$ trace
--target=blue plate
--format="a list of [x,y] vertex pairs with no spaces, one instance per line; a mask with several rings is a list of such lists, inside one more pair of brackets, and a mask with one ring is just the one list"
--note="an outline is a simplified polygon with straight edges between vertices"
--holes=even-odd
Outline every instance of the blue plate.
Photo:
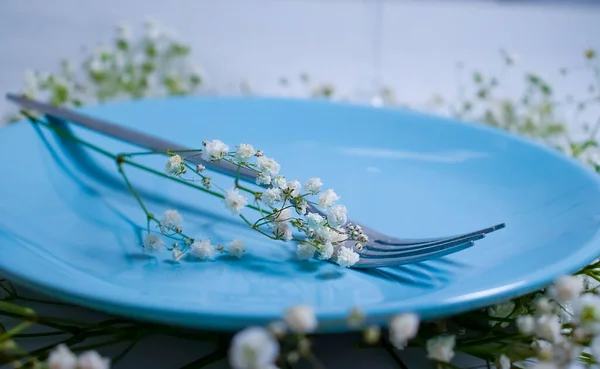
[[[578,270],[600,254],[599,235],[600,183],[596,174],[558,153],[498,130],[403,110],[377,109],[325,102],[251,98],[180,98],[111,104],[83,109],[90,114],[149,132],[192,147],[200,147],[203,140],[217,138],[233,146],[248,141],[282,163],[282,174],[303,181],[317,175],[341,196],[351,218],[391,235],[410,238],[444,236],[470,231],[503,222],[508,226],[478,242],[475,247],[439,260],[399,267],[368,271],[348,270],[322,261],[296,262],[293,245],[267,240],[230,215],[220,201],[164,179],[129,168],[129,174],[154,214],[170,208],[179,209],[185,218],[184,229],[199,238],[210,237],[214,243],[227,243],[233,238],[245,238],[248,252],[240,261],[223,256],[213,262],[172,262],[168,251],[154,256],[143,253],[140,245],[145,223],[141,210],[124,187],[114,162],[57,139],[51,132],[22,122],[0,130],[0,254],[0,272],[5,276],[31,288],[79,304],[125,316],[187,326],[228,330],[277,320],[289,306],[303,302],[315,306],[323,331],[346,331],[345,317],[354,306],[363,310],[371,323],[385,323],[393,313],[411,311],[430,319],[482,307],[538,289],[560,275]],[[132,147],[78,128],[76,134],[113,152],[135,151]],[[162,171],[165,159],[145,159]]]

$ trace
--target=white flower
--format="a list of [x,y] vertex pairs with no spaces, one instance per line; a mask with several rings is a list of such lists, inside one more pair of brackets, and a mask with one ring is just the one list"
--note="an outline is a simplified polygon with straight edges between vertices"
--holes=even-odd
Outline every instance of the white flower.
[[345,247],[340,247],[337,254],[336,263],[339,265],[343,267],[348,267],[352,266],[358,262],[360,257],[359,256],[356,252],[349,248]]
[[316,328],[318,324],[316,317],[313,310],[310,306],[304,305],[297,305],[290,308],[286,311],[284,316],[284,320],[287,324],[291,330],[297,333],[309,333],[313,332]]
[[201,158],[206,161],[214,161],[222,159],[226,156],[229,150],[229,147],[221,141],[216,139],[212,141],[205,141],[204,149],[202,151]]
[[165,167],[165,172],[168,174],[176,176],[185,173],[185,167],[183,159],[178,155],[172,155],[174,156],[170,156]]
[[304,187],[305,191],[306,191],[314,195],[316,195],[319,191],[320,193],[321,188],[323,185],[320,178],[312,178],[307,181],[307,182]]
[[550,342],[556,343],[560,338],[560,332],[562,325],[560,324],[558,316],[551,314],[545,314],[537,318],[536,323],[536,332],[537,336]]
[[239,163],[247,163],[248,161],[256,152],[252,145],[243,143],[238,146],[236,152],[235,157],[235,161]]
[[158,234],[152,233],[148,233],[144,239],[143,241],[143,245],[146,250],[151,251],[157,251],[163,248],[164,247],[164,243],[162,239]]
[[347,235],[343,231],[339,229],[335,230],[327,226],[323,226],[316,230],[314,235],[323,243],[329,242],[333,244],[337,244],[347,239]]
[[173,260],[177,261],[181,260],[181,259],[183,256],[184,255],[182,251],[177,248],[173,248],[172,252],[172,256]]
[[549,342],[542,340],[535,340],[531,345],[531,346],[536,353],[537,357],[541,360],[545,361],[552,360],[553,354],[553,346]]
[[234,216],[240,214],[241,210],[246,206],[247,202],[247,198],[242,195],[235,189],[229,189],[226,193],[224,200],[227,208],[231,211]]
[[300,193],[301,185],[299,181],[295,180],[294,181],[290,181],[286,184],[286,188],[284,192],[289,196],[293,198],[297,197]]
[[585,289],[586,290],[590,290],[597,289],[600,285],[600,281],[597,280],[587,275],[580,275],[578,276],[582,279]]
[[335,202],[336,201],[340,199],[340,198],[332,189],[328,189],[319,196],[318,201],[319,207],[323,209],[327,209],[331,207]]
[[195,241],[190,246],[190,253],[195,256],[202,260],[214,260],[215,256],[215,247],[211,244],[210,240],[206,239],[207,240]]
[[316,248],[310,244],[306,243],[299,243],[297,246],[297,252],[296,250],[297,258],[300,260],[307,260],[313,258],[314,254],[315,254]]
[[233,369],[252,369],[267,368],[273,364],[279,353],[279,344],[274,338],[266,329],[259,327],[249,327],[237,333],[232,340],[228,353],[229,363]]
[[418,332],[419,324],[419,317],[414,314],[408,313],[395,316],[391,321],[389,327],[390,341],[399,350],[403,349],[407,342],[411,339],[415,337]]
[[282,201],[282,192],[280,189],[276,188],[272,188],[265,190],[261,195],[261,200],[267,205],[271,207],[273,207]]
[[270,185],[272,181],[272,177],[263,173],[259,173],[255,181],[257,185]]
[[554,283],[549,289],[549,295],[558,302],[563,303],[571,300],[579,296],[583,291],[584,286],[582,280],[578,277],[570,275],[565,275],[557,279]]
[[[488,308],[488,313],[490,317],[505,318],[511,315],[515,307],[515,303],[512,301],[508,301]],[[490,320],[490,325],[495,326],[499,322],[494,320]],[[507,322],[503,322],[499,325],[502,327],[506,327],[510,324]]]
[[101,357],[96,351],[88,351],[79,355],[77,362],[77,369],[110,369],[110,359]]
[[502,354],[498,359],[497,365],[497,369],[511,369],[511,364],[510,360],[506,355]]
[[296,201],[294,205],[296,212],[300,215],[305,215],[307,212],[308,203],[303,199],[299,200],[301,201]]
[[122,40],[129,40],[131,37],[131,27],[129,24],[125,23],[120,23],[117,28],[117,30],[118,38]]
[[331,207],[328,214],[327,219],[329,224],[336,227],[344,226],[348,220],[346,207],[343,205],[336,205]]
[[256,164],[260,172],[265,176],[274,177],[278,174],[280,169],[280,165],[273,159],[265,156],[261,156],[256,159]]
[[164,213],[162,218],[160,222],[161,229],[164,231],[170,229],[175,229],[181,226],[183,221],[182,217],[178,211],[174,210],[168,210],[164,212]]
[[590,344],[590,348],[594,357],[596,358],[600,358],[600,336],[597,336],[592,340]]
[[232,255],[236,256],[237,258],[241,258],[245,251],[244,241],[239,239],[237,239],[232,241],[228,244],[228,248],[227,251]]
[[75,369],[77,362],[77,357],[70,351],[68,347],[63,344],[60,344],[51,352],[47,360],[47,362],[49,369]]
[[286,241],[290,241],[293,237],[291,228],[288,223],[279,222],[275,224],[275,226],[274,235],[278,238],[283,240]]
[[429,358],[440,362],[444,362],[449,363],[454,356],[455,336],[453,335],[446,335],[444,336],[440,336],[427,340],[426,346]]
[[525,335],[529,335],[533,333],[535,329],[535,321],[533,317],[529,315],[522,315],[517,317],[516,322],[517,327],[519,331],[519,332]]
[[287,181],[285,177],[283,176],[276,176],[273,180],[273,185],[274,187],[282,190],[287,189]]
[[277,223],[281,223],[289,221],[291,218],[291,210],[290,208],[287,208],[283,209],[273,213],[272,218],[273,218],[273,222]]
[[587,334],[596,334],[600,333],[600,297],[596,296],[597,295],[587,293],[572,302],[574,319]]
[[573,319],[573,311],[572,306],[570,302],[564,302],[558,309],[557,314],[559,318],[560,323],[562,324],[566,324],[570,323]]
[[333,254],[334,250],[333,246],[330,241],[320,246],[319,250],[318,257],[321,260],[327,260],[331,258]]
[[319,214],[315,213],[308,213],[306,217],[307,219],[307,226],[311,229],[316,230],[320,228],[326,223],[326,219]]

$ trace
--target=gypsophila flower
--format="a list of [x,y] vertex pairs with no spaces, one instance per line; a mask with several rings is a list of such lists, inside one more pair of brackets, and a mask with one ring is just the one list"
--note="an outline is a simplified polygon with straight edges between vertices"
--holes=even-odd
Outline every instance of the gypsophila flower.
[[374,326],[374,325],[366,328],[363,332],[363,338],[366,343],[372,345],[378,343],[380,339],[381,333],[381,328],[378,326]]
[[178,176],[186,172],[186,170],[184,162],[182,158],[178,155],[172,155],[174,156],[170,156],[168,160],[165,168],[165,172],[170,175]]
[[319,239],[323,243],[329,242],[335,245],[346,240],[346,234],[341,230],[337,229],[333,229],[326,226],[318,228],[315,232],[315,237]]
[[312,307],[305,305],[296,305],[286,310],[284,317],[284,321],[293,332],[300,333],[310,333],[314,331],[317,327],[318,323]]
[[279,344],[274,338],[266,329],[259,327],[249,327],[237,333],[232,340],[228,353],[229,363],[233,369],[252,369],[267,368],[273,365],[279,353]]
[[336,201],[340,199],[340,197],[336,194],[334,190],[330,189],[328,189],[320,195],[318,199],[318,203],[319,207],[323,209],[327,209],[331,207]]
[[286,208],[274,212],[272,216],[273,222],[276,223],[280,223],[289,221],[291,218],[291,212],[290,208]]
[[79,369],[110,369],[110,359],[101,357],[96,351],[88,351],[79,355],[76,368]]
[[242,195],[235,189],[229,189],[226,193],[224,200],[226,207],[230,210],[233,215],[239,215],[241,211],[247,204],[247,198]]
[[179,212],[175,210],[166,210],[163,215],[160,221],[160,226],[162,231],[165,232],[168,230],[176,229],[180,227],[183,221],[183,219]]
[[349,248],[345,247],[340,247],[337,254],[336,263],[339,265],[343,267],[350,267],[356,264],[359,260],[359,255],[355,252]]
[[502,354],[498,359],[496,365],[497,369],[511,369],[511,364],[510,360],[506,355]]
[[308,213],[306,217],[307,219],[307,226],[311,229],[316,230],[320,228],[326,223],[326,219],[319,214],[315,213]]
[[241,258],[243,254],[244,254],[246,250],[245,248],[244,241],[239,239],[235,239],[228,244],[228,248],[227,249],[228,253],[239,258]]
[[[508,301],[503,303],[492,306],[488,308],[488,313],[490,317],[502,318],[506,318],[510,316],[513,312],[516,304],[512,301]],[[489,325],[494,326],[500,322],[494,320],[490,320]],[[502,327],[506,327],[510,324],[507,322],[501,322],[500,325]]]
[[552,360],[553,352],[552,353],[553,348],[552,344],[544,340],[535,340],[531,345],[532,349],[536,352],[537,357],[541,360],[546,361]]
[[287,182],[285,191],[283,192],[286,194],[290,197],[293,198],[297,197],[300,193],[301,185],[299,181],[295,180]]
[[549,287],[549,295],[558,302],[563,303],[573,299],[579,296],[583,291],[584,286],[582,280],[578,277],[569,275],[565,275],[557,279],[552,286]]
[[319,192],[320,192],[321,188],[323,185],[320,178],[312,178],[307,181],[307,182],[304,187],[305,190],[313,195],[315,195]]
[[455,336],[453,335],[446,335],[442,336],[439,336],[428,340],[426,344],[427,354],[428,352],[428,358],[441,362],[449,363],[454,356]]
[[196,171],[199,173],[204,172],[206,169],[207,168],[203,165],[199,164],[196,167]]
[[284,223],[280,222],[281,223],[276,223],[275,227],[274,234],[278,239],[281,239],[285,241],[290,241],[293,237],[292,231],[291,228],[288,223]]
[[280,165],[273,159],[265,156],[261,156],[257,158],[256,163],[257,167],[263,176],[270,177],[274,177],[278,174],[280,169]]
[[545,314],[537,318],[536,323],[536,332],[537,336],[541,338],[550,342],[555,343],[559,340],[560,336],[560,331],[562,327],[559,321],[558,316],[550,314]]
[[319,247],[318,258],[321,260],[327,260],[331,258],[333,254],[334,250],[334,248],[331,242],[327,242]]
[[331,207],[327,216],[327,220],[329,224],[335,227],[340,227],[345,225],[348,219],[347,214],[347,208],[343,205],[336,205]]
[[352,308],[349,315],[347,319],[348,326],[354,328],[358,327],[363,324],[363,323],[365,319],[365,314],[359,308],[355,307],[353,308]]
[[154,233],[148,233],[145,237],[143,241],[143,245],[146,250],[151,251],[157,251],[163,248],[164,247],[164,243],[162,239],[158,234]]
[[212,180],[211,177],[208,177],[206,176],[202,178],[202,184],[205,188],[210,189]]
[[298,259],[301,260],[307,260],[313,258],[314,255],[316,250],[315,247],[310,244],[301,242],[297,245],[297,249],[296,254]]
[[195,241],[190,245],[190,253],[194,256],[202,260],[214,260],[215,256],[215,249],[214,245],[212,245],[210,239],[205,239],[207,240]]
[[535,329],[535,321],[533,317],[529,315],[523,315],[518,317],[517,316],[516,323],[517,327],[520,333],[524,334],[525,335],[529,335],[533,333]]
[[254,156],[256,152],[252,145],[243,143],[238,146],[236,152],[235,157],[235,161],[238,163],[246,163]]
[[593,334],[595,335],[600,334],[600,297],[593,294],[587,293],[572,302],[574,319],[579,324],[581,329],[588,334]]
[[410,313],[398,315],[391,320],[389,327],[390,341],[398,350],[403,349],[408,341],[417,335],[419,326],[419,318],[417,315]]
[[595,358],[600,358],[600,336],[597,336],[591,341],[590,346],[591,351]]
[[183,257],[184,253],[180,250],[178,248],[174,248],[172,251],[172,256],[173,260],[178,261]]
[[75,369],[77,362],[77,358],[75,354],[73,354],[67,346],[63,344],[60,344],[51,351],[46,363],[50,369]]
[[259,173],[255,181],[257,185],[270,185],[272,182],[272,177],[263,173]]
[[229,147],[221,141],[216,139],[212,141],[204,141],[204,147],[202,151],[201,158],[206,161],[217,161],[223,159],[227,154],[229,150]]
[[287,189],[287,183],[288,183],[285,177],[283,176],[278,176],[280,175],[276,176],[275,177],[272,182],[273,183],[273,187],[283,190]]
[[273,207],[283,200],[282,196],[282,192],[281,189],[277,188],[272,188],[265,190],[261,195],[261,200],[267,205],[271,207]]
[[301,199],[301,200],[296,201],[294,205],[295,210],[298,215],[304,216],[307,212],[308,205],[307,201],[302,198]]

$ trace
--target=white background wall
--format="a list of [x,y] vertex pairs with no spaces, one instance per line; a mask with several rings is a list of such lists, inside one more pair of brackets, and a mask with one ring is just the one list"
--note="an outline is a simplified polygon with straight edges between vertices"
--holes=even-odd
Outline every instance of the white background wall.
[[[227,92],[246,79],[255,90],[274,93],[280,76],[295,76],[304,71],[321,80],[335,83],[341,90],[355,93],[368,87],[373,69],[372,42],[377,36],[372,27],[377,2],[385,3],[382,38],[383,80],[394,87],[399,98],[408,102],[422,102],[436,92],[451,96],[455,91],[454,67],[457,61],[464,61],[467,65],[491,71],[500,69],[499,48],[505,48],[520,55],[520,67],[537,71],[555,80],[561,88],[584,90],[586,77],[564,79],[556,77],[559,67],[582,64],[582,50],[592,47],[600,49],[600,6],[574,5],[535,5],[540,1],[508,2],[486,0],[458,1],[348,0],[111,0],[99,1],[67,0],[1,0],[0,9],[0,93],[17,89],[20,85],[24,68],[50,70],[56,66],[60,57],[77,57],[82,46],[111,40],[114,24],[124,20],[140,27],[144,17],[152,16],[180,33],[193,47],[195,58],[209,73],[209,82]],[[549,4],[576,4],[569,1],[554,1]],[[0,113],[7,106],[0,102]]]

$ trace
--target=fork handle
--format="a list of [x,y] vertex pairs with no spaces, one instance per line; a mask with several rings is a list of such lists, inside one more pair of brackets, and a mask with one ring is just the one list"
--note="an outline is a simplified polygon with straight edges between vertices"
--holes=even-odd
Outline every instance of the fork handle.
[[[19,95],[9,93],[6,96],[7,100],[11,101],[23,108],[36,111],[45,115],[69,122],[115,139],[143,148],[163,154],[169,151],[181,151],[190,150],[190,148],[177,144],[149,134],[89,116],[79,112],[66,108],[58,107]],[[196,151],[196,153],[180,153],[182,158],[195,163],[203,165],[208,168],[217,172],[234,177],[238,175],[238,166],[228,162],[221,161],[215,162],[202,160]],[[239,178],[249,182],[254,182],[257,177],[257,173],[246,168],[239,168]]]

